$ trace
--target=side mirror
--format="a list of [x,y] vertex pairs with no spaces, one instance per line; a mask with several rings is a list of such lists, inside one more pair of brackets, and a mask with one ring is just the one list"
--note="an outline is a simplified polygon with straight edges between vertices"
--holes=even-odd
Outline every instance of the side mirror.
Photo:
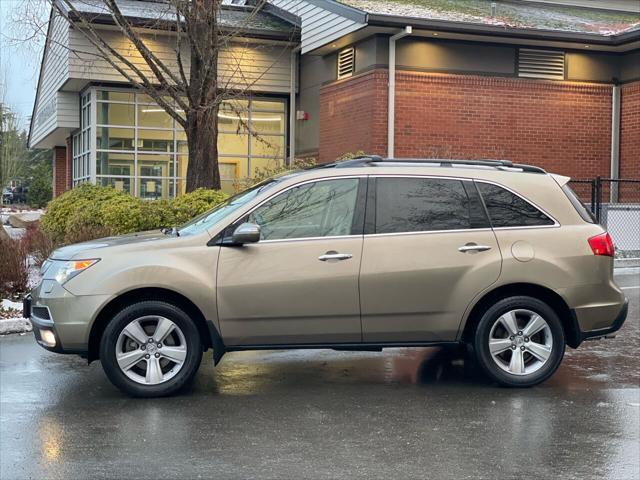
[[232,236],[233,244],[238,245],[243,245],[249,243],[256,243],[260,241],[261,231],[260,226],[252,223],[244,223],[237,227]]

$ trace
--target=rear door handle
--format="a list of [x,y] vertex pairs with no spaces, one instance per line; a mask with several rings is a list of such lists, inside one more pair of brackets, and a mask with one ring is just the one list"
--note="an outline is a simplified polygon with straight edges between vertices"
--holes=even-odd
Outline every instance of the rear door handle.
[[343,254],[335,252],[327,252],[327,253],[319,257],[318,256],[318,260],[325,262],[330,261],[341,261],[350,259],[354,256],[351,254]]
[[468,244],[458,248],[459,252],[465,253],[470,252],[482,252],[486,251],[491,250],[492,247],[484,245]]

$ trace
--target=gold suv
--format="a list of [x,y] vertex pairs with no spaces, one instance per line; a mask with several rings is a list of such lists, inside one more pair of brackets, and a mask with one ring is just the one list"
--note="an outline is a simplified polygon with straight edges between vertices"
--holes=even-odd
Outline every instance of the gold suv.
[[234,197],[182,227],[104,239],[68,246],[55,251],[42,268],[43,280],[25,301],[25,315],[31,317],[37,342],[49,350],[100,359],[110,381],[129,394],[149,397],[173,394],[194,377],[204,351],[212,348],[216,365],[227,351],[304,348],[371,350],[402,346],[467,345],[486,374],[500,385],[526,387],[547,380],[560,365],[566,345],[576,348],[587,338],[607,337],[620,328],[627,314],[627,300],[613,280],[614,247],[610,237],[569,189],[566,177],[549,174],[536,167],[501,161],[397,160],[363,157],[272,178]]

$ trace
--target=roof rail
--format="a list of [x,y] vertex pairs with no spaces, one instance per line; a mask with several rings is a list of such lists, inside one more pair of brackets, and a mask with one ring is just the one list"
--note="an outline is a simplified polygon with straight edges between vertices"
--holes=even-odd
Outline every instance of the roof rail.
[[539,167],[521,164],[515,164],[511,161],[507,160],[495,160],[489,159],[475,160],[437,159],[403,159],[399,158],[391,159],[385,159],[379,156],[373,155],[365,155],[348,160],[334,163],[324,166],[327,168],[333,167],[338,168],[348,168],[364,166],[369,166],[377,164],[409,163],[414,164],[435,164],[445,167],[452,167],[456,165],[465,166],[478,166],[491,167],[506,170],[520,170],[524,172],[546,174],[547,172]]

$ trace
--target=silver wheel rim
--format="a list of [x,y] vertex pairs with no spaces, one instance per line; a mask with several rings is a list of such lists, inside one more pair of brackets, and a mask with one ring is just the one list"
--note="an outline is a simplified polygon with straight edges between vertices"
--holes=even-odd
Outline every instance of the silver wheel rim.
[[144,316],[131,321],[121,332],[116,342],[116,361],[122,372],[130,379],[137,383],[144,385],[156,385],[166,382],[175,376],[183,367],[187,354],[187,346],[185,336],[179,327],[173,321],[161,316]]
[[549,325],[543,317],[535,312],[525,309],[516,309],[505,313],[494,322],[489,335],[489,351],[494,362],[504,371],[510,374],[520,376],[529,375],[537,371],[545,365],[551,356],[553,341],[553,337]]

